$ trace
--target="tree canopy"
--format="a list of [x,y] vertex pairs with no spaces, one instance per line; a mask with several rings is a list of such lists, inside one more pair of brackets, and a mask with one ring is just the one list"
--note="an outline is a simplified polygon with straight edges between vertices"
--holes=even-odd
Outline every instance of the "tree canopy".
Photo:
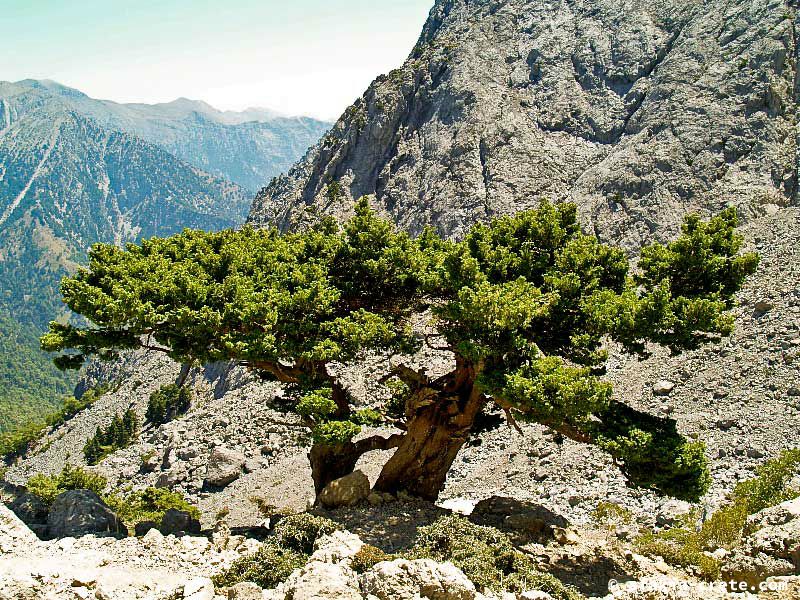
[[[730,209],[707,221],[689,215],[677,240],[644,248],[634,271],[625,253],[580,232],[574,204],[542,202],[537,209],[475,225],[462,242],[443,240],[431,229],[414,238],[378,216],[364,198],[356,204],[354,216],[342,226],[327,218],[307,231],[286,233],[249,228],[210,233],[193,230],[120,248],[100,243],[91,249],[89,267],[62,281],[65,304],[91,322],[85,327],[53,322],[41,343],[46,351],[66,351],[55,359],[61,367],[78,367],[91,355],[112,359],[119,350],[142,348],[160,351],[183,363],[235,360],[271,378],[299,387],[295,408],[314,435],[311,457],[317,491],[332,479],[351,471],[360,455],[370,450],[396,448],[375,486],[386,491],[404,490],[435,498],[458,451],[472,431],[477,415],[495,403],[513,426],[518,421],[539,422],[574,440],[595,444],[611,454],[631,483],[682,498],[695,499],[704,494],[710,481],[702,443],[686,441],[674,421],[642,413],[614,399],[611,386],[602,376],[609,341],[618,342],[626,351],[644,355],[651,342],[678,352],[720,339],[732,332],[733,295],[758,265],[756,254],[741,254],[735,210]],[[399,357],[385,382],[394,392],[392,401],[370,410],[357,410],[329,365],[355,361],[366,351],[380,351]],[[402,359],[424,344],[453,354],[453,370],[434,380]],[[389,424],[397,433],[358,439],[362,424]],[[413,330],[414,315],[431,315],[428,334]]]

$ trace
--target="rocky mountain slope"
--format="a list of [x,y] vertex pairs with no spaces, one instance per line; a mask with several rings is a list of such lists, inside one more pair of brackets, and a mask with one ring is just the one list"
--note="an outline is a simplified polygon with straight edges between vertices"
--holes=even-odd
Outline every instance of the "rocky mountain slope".
[[213,176],[132,135],[100,126],[97,122],[69,108],[57,98],[44,95],[6,97],[0,91],[0,123],[5,124],[0,131],[0,303],[3,329],[0,338],[0,373],[4,385],[0,395],[0,428],[29,419],[73,386],[55,370],[47,356],[38,351],[38,337],[49,320],[65,316],[58,292],[58,280],[85,260],[85,253],[92,242],[103,241],[120,244],[147,236],[170,234],[186,227],[213,229],[235,226],[241,222],[249,204],[249,193],[235,184]]
[[345,215],[353,198],[372,193],[390,216],[413,232],[430,223],[447,235],[459,236],[474,221],[532,206],[543,196],[577,201],[585,224],[602,238],[634,247],[674,233],[687,211],[714,212],[732,203],[746,216],[763,215],[765,204],[788,205],[797,200],[796,141],[797,46],[795,36],[795,8],[781,0],[678,2],[672,1],[438,0],[409,59],[402,67],[376,80],[301,163],[261,191],[253,206],[250,222],[288,227],[309,218],[316,211]]
[[203,102],[182,98],[165,104],[123,104],[91,98],[79,91],[51,81],[26,80],[15,83],[0,83],[0,123],[5,109],[13,120],[19,112],[21,102],[59,101],[67,108],[92,119],[104,128],[128,133],[161,147],[184,161],[213,175],[233,182],[249,190],[256,190],[273,177],[285,171],[330,128],[330,123],[307,117],[286,117],[264,109],[250,109],[240,112],[220,111]]

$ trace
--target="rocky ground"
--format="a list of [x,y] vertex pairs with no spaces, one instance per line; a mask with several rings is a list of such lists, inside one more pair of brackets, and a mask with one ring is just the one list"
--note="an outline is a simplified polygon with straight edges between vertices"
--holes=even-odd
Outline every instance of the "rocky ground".
[[[210,578],[230,566],[237,559],[260,550],[262,542],[232,534],[223,526],[207,536],[164,535],[153,529],[141,537],[118,538],[87,535],[77,539],[70,537],[45,542],[37,539],[9,510],[0,504],[0,600],[126,600],[143,598],[161,600],[365,600],[552,600],[545,592],[497,593],[476,586],[454,564],[389,557],[365,570],[354,571],[353,558],[365,544],[378,544],[396,551],[406,549],[415,529],[444,511],[423,502],[401,499],[389,504],[323,512],[343,529],[317,540],[307,565],[297,569],[275,589],[264,590],[248,582],[228,587],[215,586]],[[774,577],[765,581],[776,592],[730,594],[719,584],[705,584],[657,559],[646,558],[632,550],[625,527],[613,526],[578,529],[547,524],[514,501],[497,499],[479,504],[471,518],[479,524],[497,524],[512,535],[516,545],[533,558],[540,570],[550,572],[591,598],[609,600],[748,599],[757,597],[780,600],[800,598],[800,576]],[[761,528],[745,542],[743,556],[765,553],[779,561],[786,540],[800,541],[800,504],[796,501],[762,512],[752,518]],[[539,522],[544,529],[530,527]]]

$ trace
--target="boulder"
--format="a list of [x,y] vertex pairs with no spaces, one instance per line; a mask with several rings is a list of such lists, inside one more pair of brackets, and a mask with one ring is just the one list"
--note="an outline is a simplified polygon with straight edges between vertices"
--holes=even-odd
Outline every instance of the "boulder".
[[250,582],[243,582],[235,585],[228,589],[228,600],[262,600],[263,596],[263,590],[257,585]]
[[127,531],[123,523],[96,493],[88,490],[72,490],[60,494],[52,504],[48,517],[48,535],[53,538],[76,537],[92,534],[99,535],[108,534],[120,537],[127,535]]
[[570,523],[565,518],[540,505],[503,496],[492,496],[478,502],[474,507],[469,519],[478,524],[502,528],[508,528],[531,534],[537,534],[550,531],[551,526],[568,527]]
[[215,589],[211,580],[203,577],[199,577],[189,581],[184,585],[183,594],[183,600],[214,600],[215,594]]
[[0,554],[7,552],[12,552],[15,548],[35,545],[38,541],[37,537],[33,533],[10,509],[0,502]]
[[788,561],[764,554],[750,555],[741,550],[734,550],[725,560],[721,569],[721,580],[727,582],[746,582],[748,587],[757,589],[759,585],[770,577],[789,575],[794,574],[794,566]]
[[345,531],[336,531],[330,535],[324,536],[316,541],[315,546],[315,550],[310,559],[312,561],[317,561],[331,563],[340,563],[347,561],[347,565],[349,566],[351,558],[358,553],[364,545],[363,541],[355,534]]
[[743,546],[750,555],[764,555],[774,558],[792,562],[800,571],[800,497],[779,505],[765,509],[749,517],[746,526],[746,531],[751,533],[743,540]]
[[380,562],[361,576],[360,581],[362,591],[366,594],[371,594],[381,600],[415,600],[421,597],[433,600],[475,600],[480,597],[471,581],[460,570],[450,563],[438,563],[429,559],[414,560],[396,559],[398,560]]
[[233,450],[222,447],[216,447],[211,453],[208,459],[205,482],[209,485],[217,487],[224,487],[239,478],[246,461],[246,457],[242,454]]
[[163,535],[167,535],[180,533],[199,534],[201,530],[201,525],[199,521],[191,516],[188,512],[175,509],[169,509],[164,513],[161,524],[159,529]]
[[676,525],[691,511],[692,507],[688,502],[676,499],[670,499],[663,503],[656,514],[656,524],[663,527]]
[[357,577],[354,571],[343,565],[312,561],[300,569],[295,570],[283,584],[279,585],[275,592],[265,597],[318,600],[363,600]]
[[676,386],[674,382],[667,380],[661,380],[654,384],[652,389],[655,396],[667,396],[673,391]]
[[134,531],[136,537],[142,537],[146,535],[150,531],[158,528],[158,524],[152,521],[144,521],[135,524]]
[[754,305],[754,311],[756,315],[762,315],[774,309],[774,305],[772,302],[765,300],[758,300]]
[[9,508],[26,524],[30,526],[37,525],[43,525],[47,523],[47,517],[49,510],[46,504],[37,496],[29,492],[24,492],[9,504]]
[[370,495],[370,482],[366,475],[359,469],[354,472],[333,481],[326,486],[319,495],[318,501],[327,508],[333,508],[345,506],[352,506],[365,499]]

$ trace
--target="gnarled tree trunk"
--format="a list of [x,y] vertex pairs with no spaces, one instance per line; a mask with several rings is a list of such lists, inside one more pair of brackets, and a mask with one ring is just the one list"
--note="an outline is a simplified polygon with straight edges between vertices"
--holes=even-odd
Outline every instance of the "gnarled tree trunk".
[[448,473],[457,454],[469,437],[477,416],[486,402],[486,397],[474,386],[475,374],[473,368],[463,368],[458,372],[453,384],[432,397],[428,396],[416,406],[410,406],[407,431],[394,455],[386,463],[375,486],[375,490],[394,493],[403,489],[413,495],[430,500],[435,500],[443,487]]
[[314,444],[310,450],[308,455],[311,466],[316,496],[331,482],[353,472],[360,457],[367,452],[375,450],[385,450],[394,448],[401,444],[405,436],[401,434],[395,434],[387,438],[377,435],[354,442],[334,445]]

